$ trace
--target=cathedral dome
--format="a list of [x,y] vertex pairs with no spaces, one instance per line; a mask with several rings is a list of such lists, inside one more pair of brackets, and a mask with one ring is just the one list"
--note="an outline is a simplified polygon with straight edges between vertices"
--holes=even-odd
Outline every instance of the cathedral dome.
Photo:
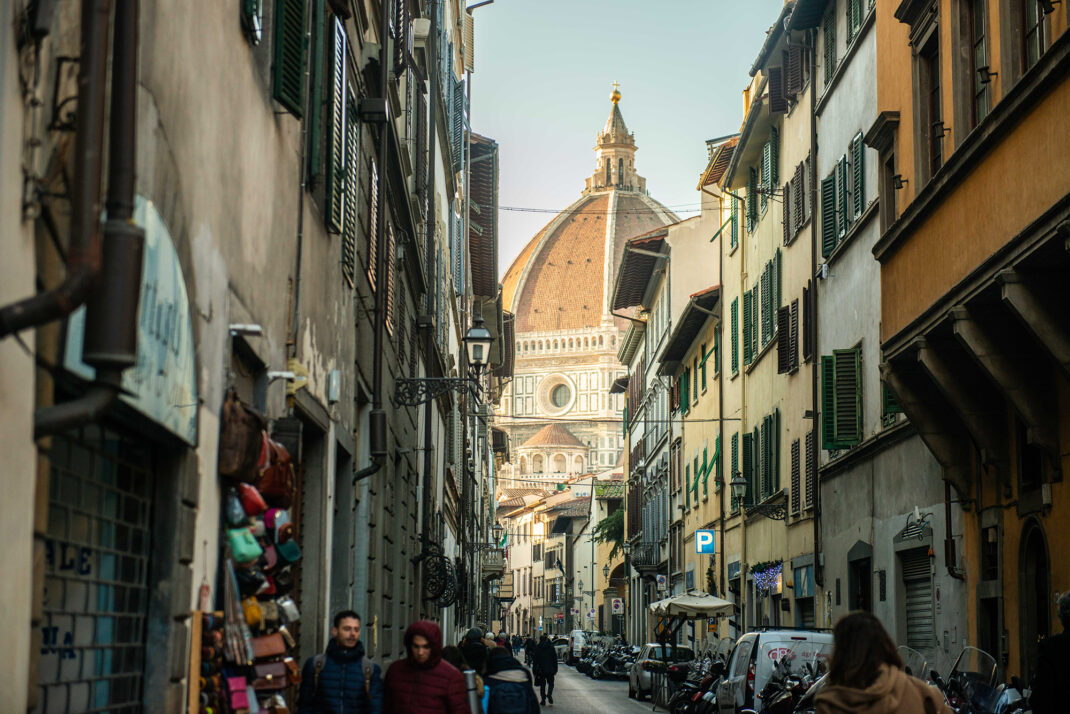
[[580,198],[556,216],[530,240],[509,268],[503,279],[503,307],[516,315],[516,333],[546,332],[595,328],[612,322],[610,304],[616,269],[628,239],[677,221],[677,216],[647,194],[644,180],[634,169],[635,140],[625,125],[618,103],[620,95],[614,91],[612,110],[596,146],[597,165]]

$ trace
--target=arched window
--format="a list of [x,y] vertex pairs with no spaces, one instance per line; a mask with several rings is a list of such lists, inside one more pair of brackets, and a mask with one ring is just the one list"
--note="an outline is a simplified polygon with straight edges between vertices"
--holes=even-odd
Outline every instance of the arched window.
[[611,164],[609,160],[606,160],[606,173],[605,182],[608,187],[611,183]]
[[567,461],[564,454],[558,454],[553,457],[553,469],[554,473],[565,473],[567,469]]
[[618,161],[618,184],[623,185],[624,181],[624,162],[622,157]]
[[523,474],[527,473],[527,460],[526,456],[521,456],[520,461],[520,473]]
[[580,455],[574,456],[574,473],[580,474],[584,472],[584,458]]
[[532,463],[533,473],[543,473],[544,469],[544,463],[542,455],[537,454],[533,456]]

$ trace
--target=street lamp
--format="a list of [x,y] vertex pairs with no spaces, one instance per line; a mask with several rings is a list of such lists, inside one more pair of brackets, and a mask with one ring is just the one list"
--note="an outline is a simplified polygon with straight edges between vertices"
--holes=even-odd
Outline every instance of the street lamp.
[[493,338],[490,332],[484,325],[482,315],[477,310],[473,325],[471,326],[463,340],[467,352],[469,365],[478,376],[489,363],[490,349]]
[[484,325],[481,314],[476,312],[473,323],[463,340],[470,372],[466,377],[437,377],[411,378],[401,377],[396,380],[396,387],[393,401],[396,406],[419,406],[435,399],[449,391],[463,392],[468,389],[476,392],[478,399],[479,378],[485,368],[489,365],[491,346],[494,338]]
[[[761,515],[774,520],[785,520],[787,516],[787,509],[782,503],[761,503],[745,509],[746,515]],[[734,501],[743,507],[747,489],[747,483],[742,477],[741,473],[737,471],[730,482],[731,493]]]
[[608,580],[609,579],[609,575],[610,569],[608,565],[604,565],[603,569],[603,573],[604,577]]
[[504,529],[501,524],[495,523],[492,529],[495,544],[499,543],[501,540],[502,533]]
[[745,497],[747,487],[747,483],[742,477],[741,472],[737,471],[733,473],[733,474],[730,484],[731,493],[733,501],[738,504],[742,504]]

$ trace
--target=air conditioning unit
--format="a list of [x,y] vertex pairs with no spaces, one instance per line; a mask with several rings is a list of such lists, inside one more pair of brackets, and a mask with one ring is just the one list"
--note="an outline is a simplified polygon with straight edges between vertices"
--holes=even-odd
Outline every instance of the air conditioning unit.
[[412,21],[413,46],[419,48],[426,48],[427,40],[430,33],[430,26],[431,22],[429,18],[414,18]]

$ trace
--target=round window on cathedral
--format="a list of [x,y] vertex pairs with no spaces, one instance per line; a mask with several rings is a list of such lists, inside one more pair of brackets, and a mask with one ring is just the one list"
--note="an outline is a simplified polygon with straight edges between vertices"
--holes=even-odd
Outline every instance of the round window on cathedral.
[[569,387],[564,384],[559,384],[552,389],[551,394],[551,402],[555,408],[563,408],[568,405],[571,395]]

